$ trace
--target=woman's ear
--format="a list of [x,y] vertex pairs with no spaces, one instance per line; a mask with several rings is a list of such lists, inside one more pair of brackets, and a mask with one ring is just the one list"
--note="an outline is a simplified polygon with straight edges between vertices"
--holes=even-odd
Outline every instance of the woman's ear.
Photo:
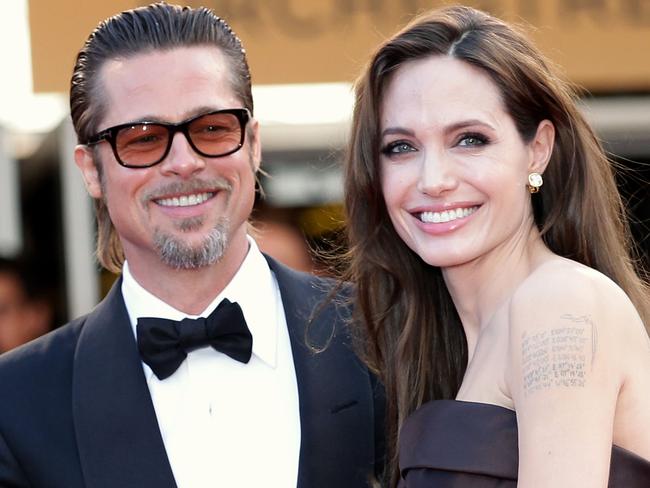
[[93,198],[98,199],[102,198],[102,187],[97,167],[95,163],[93,151],[87,146],[83,145],[76,145],[74,152],[74,156],[75,162],[81,171],[85,186],[89,195]]
[[531,158],[529,163],[528,172],[543,174],[550,160],[553,151],[555,136],[555,128],[551,121],[544,119],[538,126],[535,136],[529,144]]

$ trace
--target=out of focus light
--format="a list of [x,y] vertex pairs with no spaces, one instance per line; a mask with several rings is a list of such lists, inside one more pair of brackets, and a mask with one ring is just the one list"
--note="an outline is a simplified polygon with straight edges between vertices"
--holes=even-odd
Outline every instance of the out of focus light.
[[262,85],[253,86],[253,95],[255,103],[255,116],[260,122],[263,147],[266,151],[288,150],[307,150],[317,148],[340,148],[345,141],[354,101],[352,89],[350,83],[323,83],[316,84]]
[[0,17],[0,62],[3,67],[0,79],[0,125],[8,135],[7,150],[16,157],[23,157],[38,143],[31,136],[48,133],[61,122],[67,111],[65,96],[58,94],[33,94],[27,0],[13,0],[9,2],[3,2],[3,13]]

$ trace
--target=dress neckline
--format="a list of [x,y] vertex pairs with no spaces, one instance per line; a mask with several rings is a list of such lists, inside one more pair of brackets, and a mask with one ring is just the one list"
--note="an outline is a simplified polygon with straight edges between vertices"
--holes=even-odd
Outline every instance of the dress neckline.
[[[473,401],[449,399],[431,401],[424,404],[409,416],[402,428],[400,435],[400,469],[416,466],[426,466],[492,475],[516,481],[518,468],[518,432],[516,411],[500,405]],[[625,470],[633,469],[643,473],[650,473],[650,461],[631,451],[616,445],[612,445],[612,476],[616,473],[616,466],[625,466]]]

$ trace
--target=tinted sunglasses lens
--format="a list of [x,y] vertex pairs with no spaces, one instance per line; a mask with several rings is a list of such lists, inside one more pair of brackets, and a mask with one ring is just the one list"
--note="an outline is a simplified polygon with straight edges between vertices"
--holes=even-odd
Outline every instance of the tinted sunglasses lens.
[[155,163],[162,158],[167,147],[169,135],[169,131],[163,126],[152,124],[137,124],[124,128],[119,131],[116,137],[115,144],[118,156],[123,163],[129,166],[147,166]]
[[240,148],[242,143],[242,129],[240,121],[236,115],[229,113],[217,113],[215,114],[207,114],[198,118],[190,123],[188,130],[191,139],[196,149],[205,155],[214,157],[228,154],[233,152]]

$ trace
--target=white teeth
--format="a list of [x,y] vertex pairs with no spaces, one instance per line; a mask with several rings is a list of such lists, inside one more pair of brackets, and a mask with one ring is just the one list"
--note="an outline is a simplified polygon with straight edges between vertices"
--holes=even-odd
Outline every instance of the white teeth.
[[422,212],[419,216],[420,220],[425,223],[445,223],[469,216],[477,210],[479,206],[473,206],[475,207],[460,208],[438,212]]
[[179,197],[166,198],[157,200],[156,201],[159,205],[167,207],[182,207],[198,205],[206,201],[213,196],[213,193],[205,192],[205,193],[186,195]]

